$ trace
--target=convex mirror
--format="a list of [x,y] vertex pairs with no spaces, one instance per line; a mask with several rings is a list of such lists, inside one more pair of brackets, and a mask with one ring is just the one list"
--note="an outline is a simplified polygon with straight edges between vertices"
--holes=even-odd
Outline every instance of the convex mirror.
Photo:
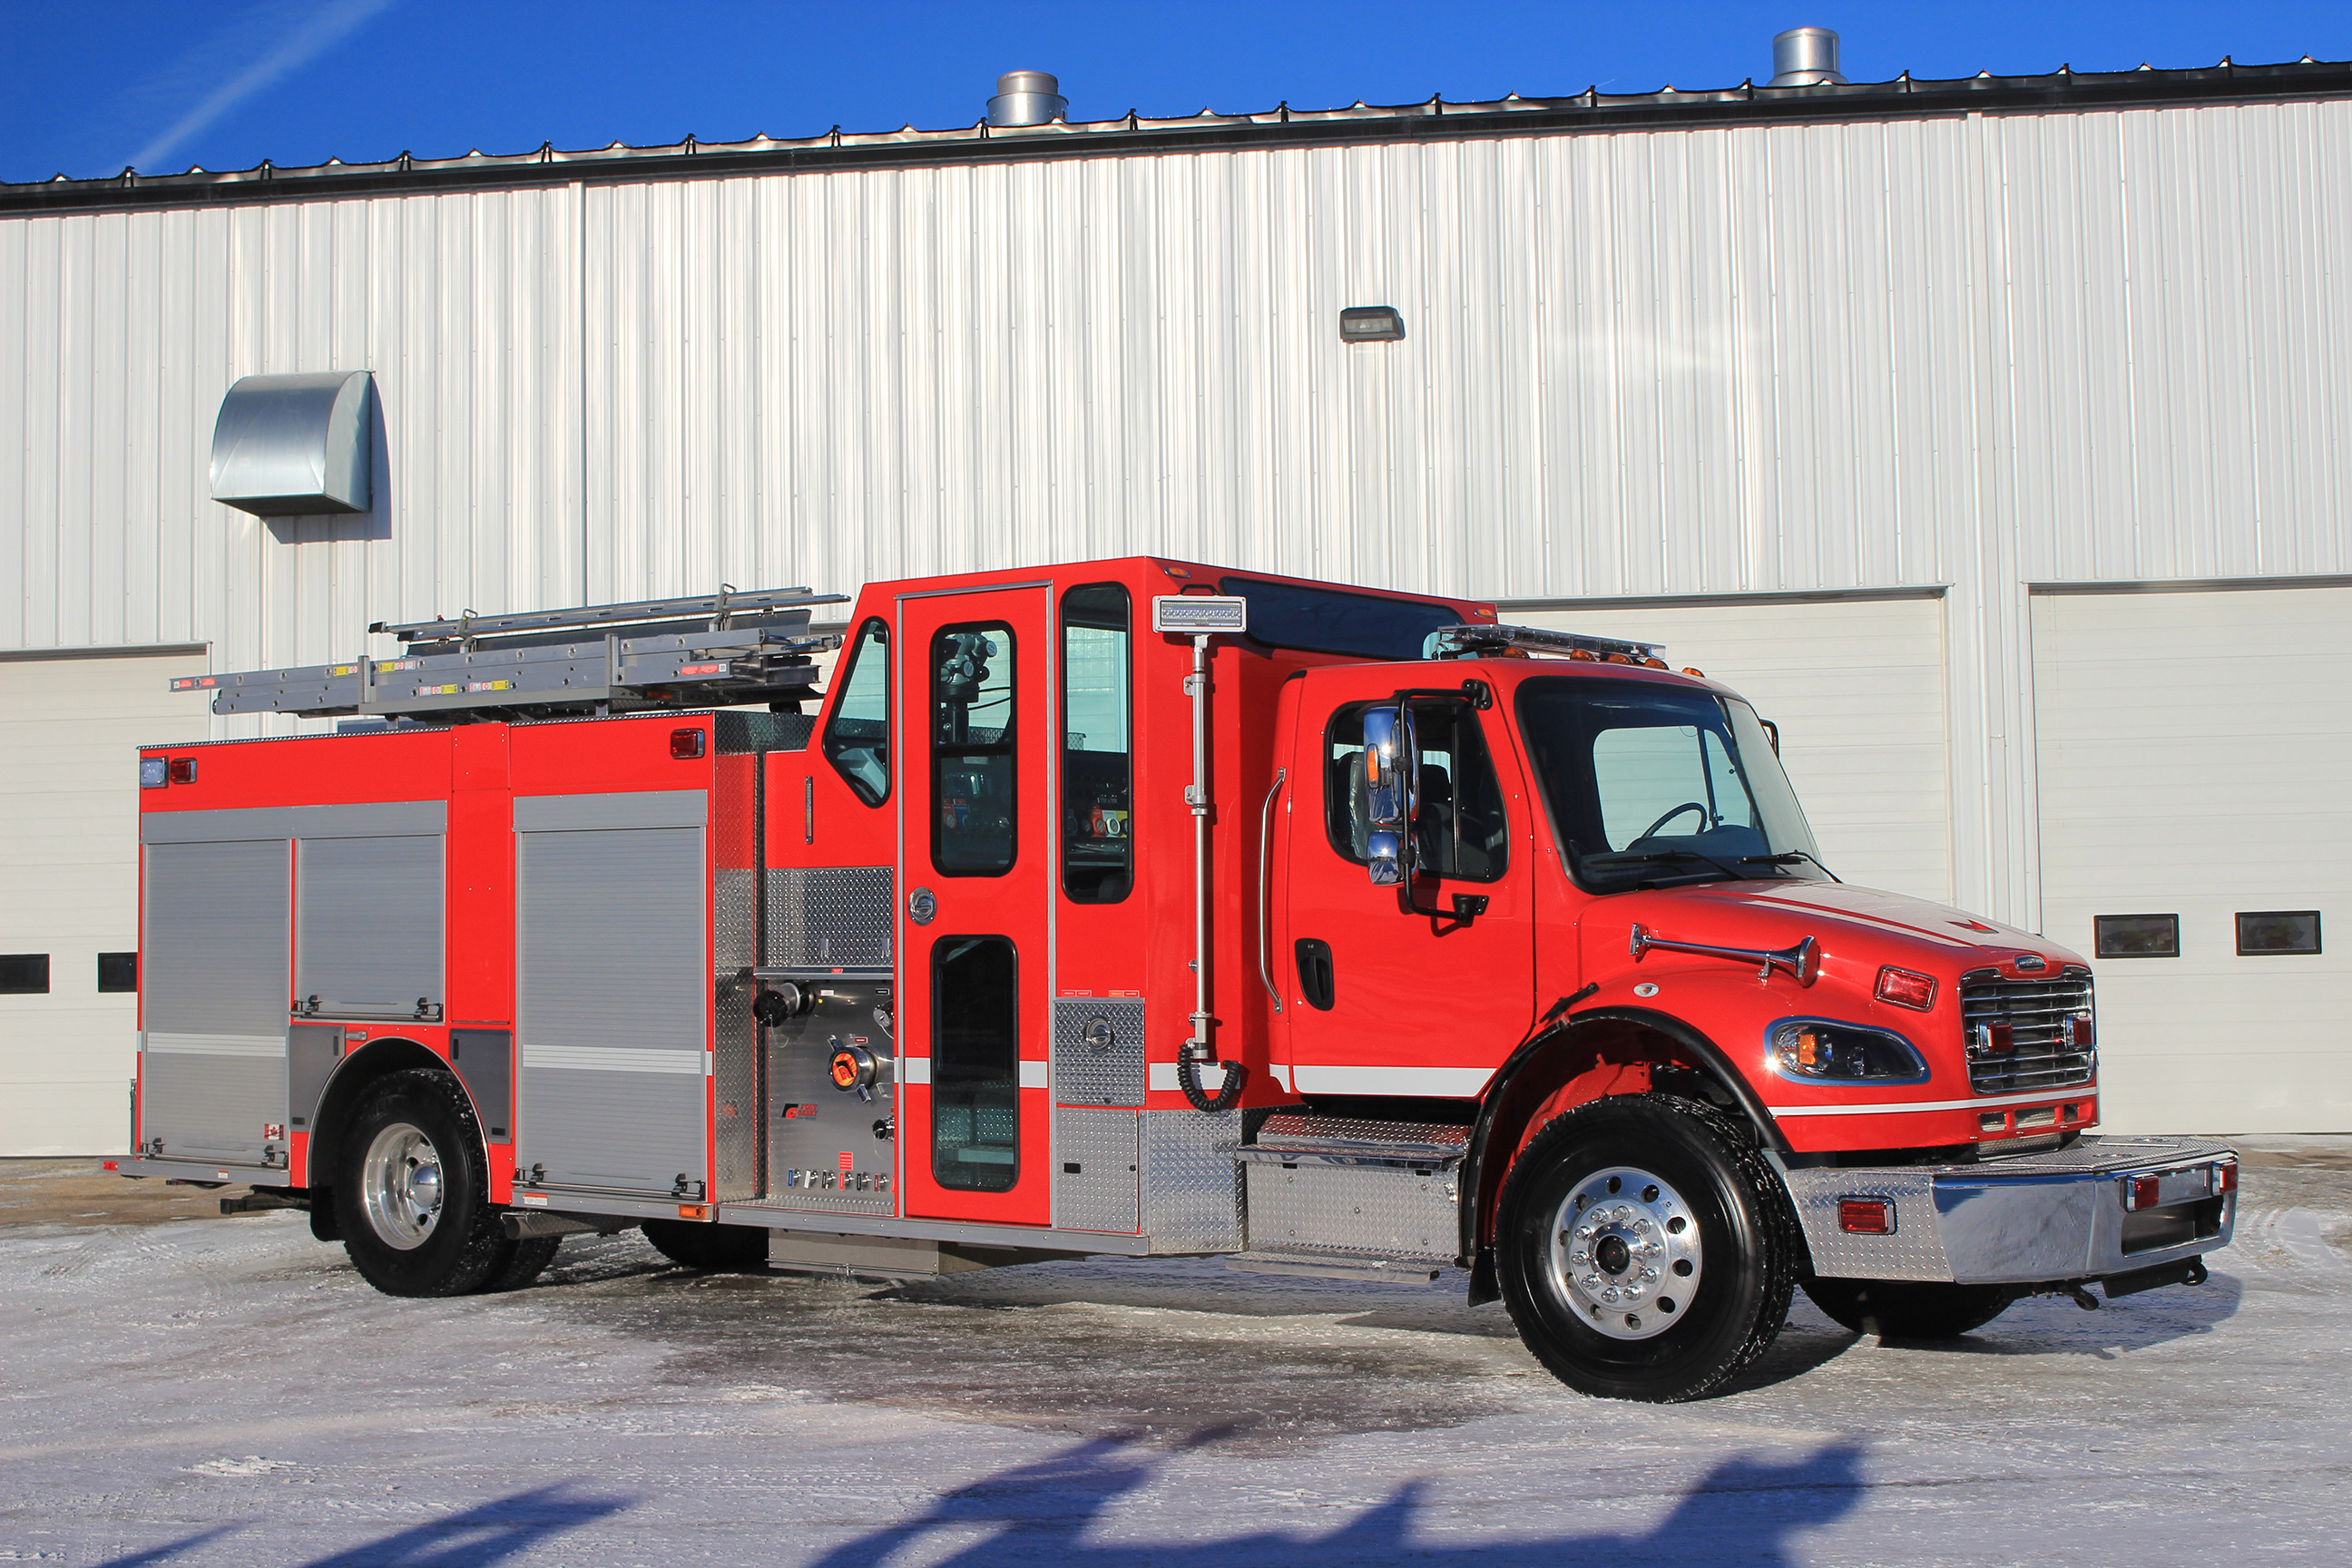
[[1411,709],[1400,704],[1372,707],[1363,711],[1364,746],[1361,762],[1369,829],[1366,854],[1370,880],[1377,888],[1404,885],[1412,876],[1412,824],[1417,809],[1416,793],[1420,773],[1420,758]]

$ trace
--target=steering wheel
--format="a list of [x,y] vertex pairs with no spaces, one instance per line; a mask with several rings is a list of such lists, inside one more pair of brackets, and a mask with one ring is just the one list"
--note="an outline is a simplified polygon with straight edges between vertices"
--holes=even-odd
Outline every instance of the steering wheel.
[[1677,805],[1660,816],[1640,834],[1636,836],[1635,842],[1648,839],[1657,835],[1661,828],[1684,813],[1696,813],[1700,820],[1700,831],[1704,831],[1708,820],[1708,810],[1702,803],[1687,802]]

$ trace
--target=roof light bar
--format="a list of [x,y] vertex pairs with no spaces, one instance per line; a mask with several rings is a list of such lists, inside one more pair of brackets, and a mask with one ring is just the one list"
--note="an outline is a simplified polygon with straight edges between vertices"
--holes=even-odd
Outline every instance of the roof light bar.
[[1614,657],[1634,663],[1664,668],[1656,658],[1663,644],[1629,641],[1530,626],[1506,625],[1486,626],[1458,625],[1438,628],[1426,640],[1423,656],[1434,658],[1489,657],[1517,653],[1524,656],[1565,658],[1579,653],[1601,658]]

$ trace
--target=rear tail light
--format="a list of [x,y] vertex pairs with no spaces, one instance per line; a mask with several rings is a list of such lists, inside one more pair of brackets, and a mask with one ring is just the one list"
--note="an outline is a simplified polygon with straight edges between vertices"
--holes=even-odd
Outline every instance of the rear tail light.
[[1895,1229],[1894,1205],[1891,1200],[1878,1197],[1844,1197],[1838,1201],[1838,1215],[1841,1230],[1851,1234],[1868,1235],[1892,1235]]
[[2238,1185],[2239,1166],[2236,1161],[2219,1162],[2211,1167],[2210,1184],[2212,1193],[2219,1195],[2236,1192]]
[[2151,1173],[2130,1176],[2124,1180],[2124,1204],[2126,1210],[2135,1211],[2158,1206],[2160,1196],[2159,1176]]
[[1937,981],[1931,976],[1889,965],[1882,968],[1876,980],[1875,995],[1879,1000],[1915,1010],[1927,1011],[1932,1007],[1937,991]]
[[669,754],[673,759],[690,760],[701,758],[705,753],[705,733],[698,729],[682,729],[671,731],[668,740]]

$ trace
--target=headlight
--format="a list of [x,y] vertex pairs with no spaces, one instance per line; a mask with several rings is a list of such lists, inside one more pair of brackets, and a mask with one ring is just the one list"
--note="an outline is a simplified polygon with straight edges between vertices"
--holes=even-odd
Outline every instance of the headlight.
[[1796,1081],[1879,1084],[1924,1081],[1930,1075],[1922,1056],[1906,1039],[1889,1031],[1826,1020],[1799,1018],[1780,1020],[1767,1030],[1768,1058],[1773,1071]]

